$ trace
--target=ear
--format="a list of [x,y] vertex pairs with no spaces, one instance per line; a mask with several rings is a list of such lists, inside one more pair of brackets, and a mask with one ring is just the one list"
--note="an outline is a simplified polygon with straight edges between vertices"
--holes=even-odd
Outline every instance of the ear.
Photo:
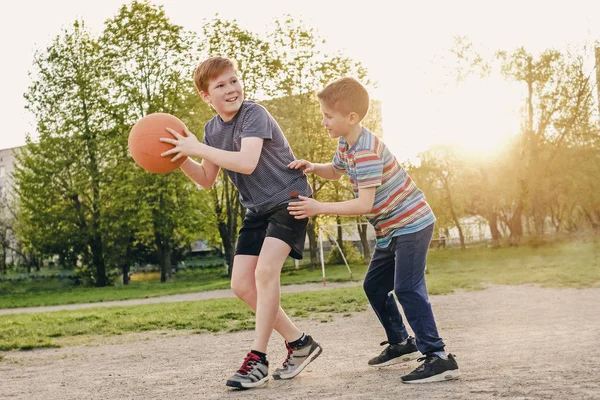
[[348,117],[349,126],[350,125],[355,125],[359,123],[360,123],[360,119],[357,113],[355,112],[351,112]]
[[200,91],[201,98],[202,98],[205,103],[210,104],[211,104],[211,101],[209,93],[205,91]]

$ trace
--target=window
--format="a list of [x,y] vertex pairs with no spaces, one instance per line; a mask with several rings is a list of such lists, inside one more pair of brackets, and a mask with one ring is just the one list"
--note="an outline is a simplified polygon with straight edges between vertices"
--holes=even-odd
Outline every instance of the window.
[[0,178],[5,176],[5,168],[4,166],[0,166]]

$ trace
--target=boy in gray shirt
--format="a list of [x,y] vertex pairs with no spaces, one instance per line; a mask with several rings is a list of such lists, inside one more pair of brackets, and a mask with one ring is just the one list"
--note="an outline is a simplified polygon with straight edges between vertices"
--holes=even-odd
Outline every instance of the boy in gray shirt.
[[203,100],[219,113],[205,125],[205,134],[202,143],[188,130],[184,136],[168,128],[174,139],[160,139],[175,147],[162,154],[175,160],[184,156],[202,158],[201,164],[189,158],[180,166],[183,172],[202,187],[209,188],[214,184],[220,168],[224,169],[239,192],[242,205],[248,210],[238,237],[233,266],[231,285],[233,292],[256,312],[255,340],[240,369],[226,382],[227,386],[244,389],[263,385],[268,379],[267,344],[273,328],[283,336],[289,354],[281,367],[273,372],[274,379],[292,379],[322,352],[322,347],[310,336],[298,329],[280,307],[280,272],[287,255],[301,260],[308,220],[297,220],[288,213],[287,204],[298,195],[311,196],[311,189],[302,171],[288,169],[287,165],[296,159],[278,124],[265,108],[245,99],[235,63],[228,58],[214,57],[201,62],[194,74],[194,83]]

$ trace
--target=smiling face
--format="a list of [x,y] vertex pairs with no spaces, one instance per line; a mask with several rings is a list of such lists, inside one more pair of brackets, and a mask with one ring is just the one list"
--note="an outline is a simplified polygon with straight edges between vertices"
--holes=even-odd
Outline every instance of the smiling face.
[[331,138],[346,137],[351,131],[353,125],[351,115],[345,115],[321,101],[320,102],[320,107],[323,117],[321,123],[327,130],[329,135]]
[[200,93],[204,101],[209,104],[214,108],[224,121],[229,121],[234,117],[241,106],[244,99],[243,89],[241,84],[234,69],[229,68],[225,70],[216,77],[208,82],[206,91],[201,91]]

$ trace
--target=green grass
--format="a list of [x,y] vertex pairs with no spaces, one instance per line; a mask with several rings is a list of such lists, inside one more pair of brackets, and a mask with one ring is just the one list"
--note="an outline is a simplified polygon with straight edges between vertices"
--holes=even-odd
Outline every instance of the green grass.
[[229,287],[229,279],[222,274],[222,270],[209,269],[186,272],[177,275],[174,280],[161,284],[158,280],[148,281],[132,281],[128,286],[120,285],[101,288],[85,287],[74,287],[67,282],[54,280],[49,282],[29,282],[21,283],[5,282],[0,285],[0,308],[7,308],[41,306],[65,304],[88,303],[154,297],[166,295],[221,289]]
[[[74,342],[81,343],[92,342],[100,336],[120,335],[125,333],[167,330],[185,330],[197,333],[246,330],[254,328],[254,313],[238,299],[216,299],[195,302],[167,303],[126,307],[114,307],[32,314],[21,314],[0,316],[0,350],[21,350],[68,345]],[[322,292],[314,292],[287,294],[282,295],[282,305],[290,316],[297,317],[309,316],[322,321],[329,321],[332,313],[349,313],[365,310],[368,303],[363,291],[359,287],[335,289]]]
[[[237,299],[216,299],[196,302],[169,303],[124,307],[114,307],[44,313],[0,316],[0,350],[28,349],[94,342],[99,338],[130,333],[186,330],[199,333],[242,330],[254,328],[254,314]],[[452,249],[431,251],[428,260],[428,286],[430,294],[444,294],[459,290],[478,290],[489,284],[538,284],[542,286],[583,288],[600,286],[600,245],[596,243],[572,243],[565,245],[534,248],[470,249],[464,251]],[[98,289],[71,289],[71,294],[55,293],[48,288],[45,292],[21,293],[30,303],[35,299],[55,302],[81,299],[85,301],[130,298],[228,287],[228,280],[212,270],[178,275],[178,280],[163,285],[155,282],[138,283],[129,287],[118,287]],[[361,287],[357,287],[282,295],[282,305],[291,317],[306,317],[325,322],[330,321],[333,314],[349,315],[367,308],[368,303]],[[282,277],[282,283],[321,282],[321,270],[302,270],[285,271]],[[327,267],[328,282],[348,280],[348,275],[345,266]],[[354,265],[354,279],[363,279],[366,265]]]
[[[159,280],[147,281],[131,281],[128,286],[120,285],[102,288],[84,287],[74,287],[66,281],[60,281],[6,282],[0,283],[0,309],[9,308],[59,305],[64,304],[90,303],[155,297],[176,294],[192,293],[220,289],[226,289],[230,287],[229,279],[222,269],[209,269],[180,272],[174,275],[173,280],[162,284]],[[287,269],[281,275],[281,285],[322,282],[322,272],[320,268],[316,269],[303,268],[299,270]],[[351,280],[345,266],[327,266],[327,282],[337,282]],[[361,280],[366,270],[366,265],[352,265],[353,280]]]
[[428,289],[431,294],[446,294],[458,289],[470,290],[483,288],[485,284],[503,284],[507,285],[536,284],[546,287],[566,287],[583,288],[600,286],[600,243],[576,243],[533,248],[528,247],[489,249],[483,248],[469,249],[465,251],[453,249],[431,252],[428,258]]
[[[471,290],[480,288],[487,283],[516,285],[530,283],[556,287],[566,286],[579,288],[595,286],[600,282],[600,243],[588,242],[575,242],[566,244],[535,248],[529,247],[491,249],[486,248],[431,250],[428,259],[428,286],[431,294],[445,294],[457,289]],[[162,284],[158,281],[133,281],[127,286],[121,285],[103,288],[72,287],[66,281],[8,282],[0,283],[0,308],[7,308],[100,302],[152,297],[229,288],[229,280],[222,269],[205,269],[177,273],[172,281]],[[322,282],[321,268],[295,270],[287,267],[281,277],[281,285]],[[326,277],[328,282],[342,282],[351,280],[345,265],[326,266]],[[357,264],[351,266],[354,280],[362,280],[368,266]]]
[[[600,243],[576,243],[534,248],[528,247],[491,249],[476,248],[463,251],[458,249],[432,250],[428,258],[428,283],[432,294],[449,293],[456,289],[478,289],[485,283],[508,284],[534,283],[549,286],[591,287],[600,282]],[[66,281],[10,282],[0,283],[0,308],[8,308],[97,302],[144,298],[229,288],[229,281],[221,269],[204,269],[177,273],[172,281],[162,284],[158,281],[133,281],[127,286],[121,285],[103,288],[71,287]],[[295,270],[286,268],[281,277],[282,285],[321,282],[321,268]],[[326,266],[327,282],[342,282],[351,280],[345,266]],[[362,280],[367,269],[366,265],[356,264],[351,266],[353,273],[352,280]]]

